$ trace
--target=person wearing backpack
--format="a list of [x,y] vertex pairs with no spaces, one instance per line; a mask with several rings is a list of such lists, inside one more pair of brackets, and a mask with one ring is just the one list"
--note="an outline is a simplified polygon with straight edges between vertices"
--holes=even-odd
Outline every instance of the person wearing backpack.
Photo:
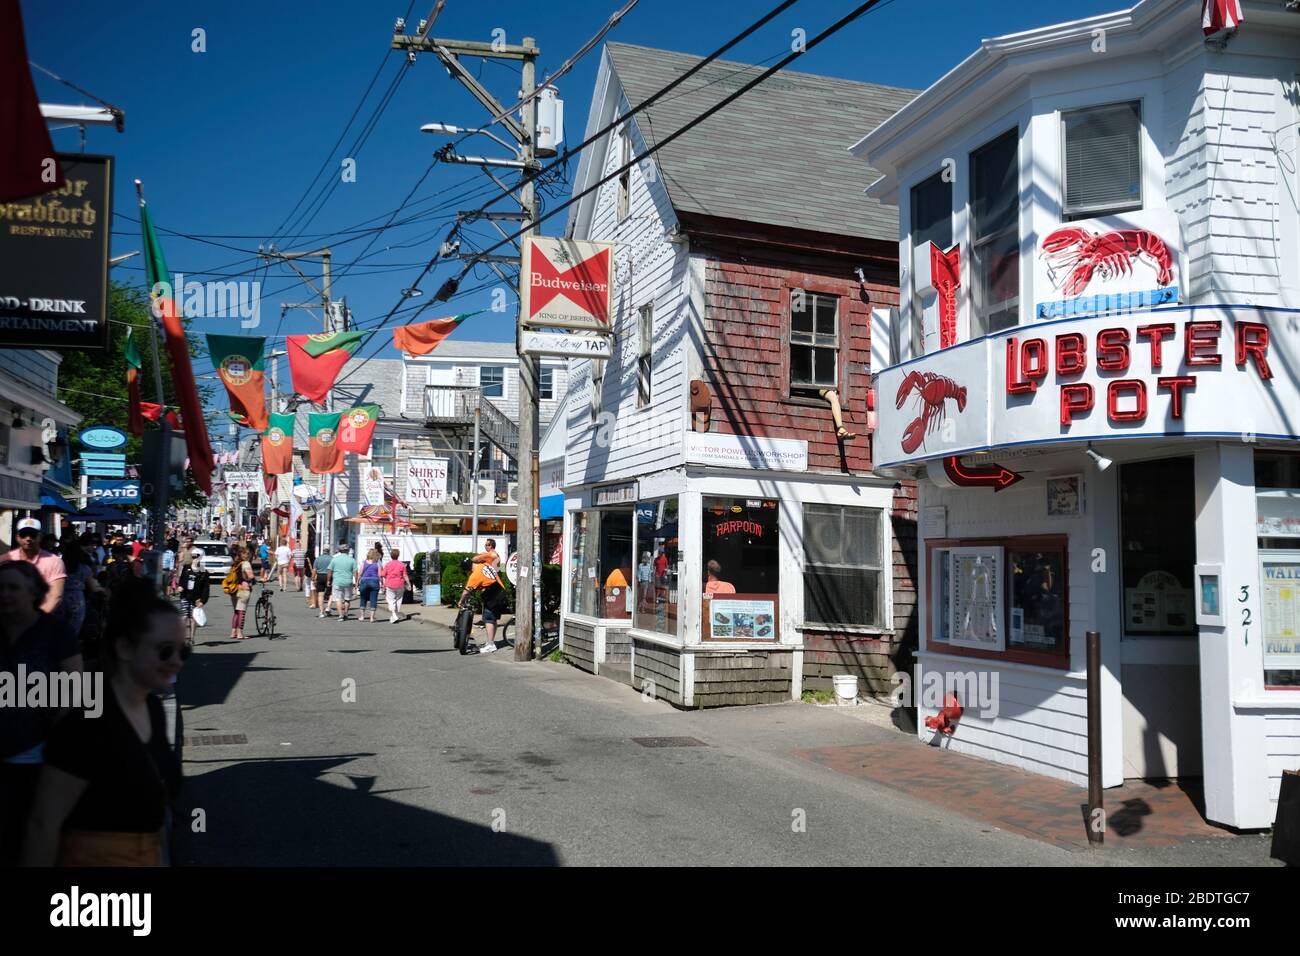
[[233,549],[234,557],[231,570],[227,574],[222,583],[223,591],[231,597],[232,609],[231,640],[238,641],[247,639],[243,632],[244,619],[247,605],[251,596],[252,583],[255,579],[252,567],[243,548],[238,546]]

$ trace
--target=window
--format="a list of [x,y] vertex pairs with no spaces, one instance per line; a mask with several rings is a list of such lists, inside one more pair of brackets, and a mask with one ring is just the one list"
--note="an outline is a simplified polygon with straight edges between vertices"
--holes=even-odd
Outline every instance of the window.
[[811,293],[801,289],[795,289],[791,292],[790,371],[790,393],[815,396],[823,389],[835,389],[838,385],[838,296]]
[[[931,241],[940,249],[946,251],[952,246],[952,183],[944,179],[943,173],[937,173],[911,189],[911,232],[913,249],[919,248]],[[923,330],[924,326],[921,297],[913,294],[912,355],[918,356],[924,353]]]
[[487,397],[504,397],[504,368],[500,366],[493,367],[481,367],[479,373],[479,383],[482,394]]
[[650,405],[651,393],[653,321],[653,304],[647,304],[639,309],[639,336],[637,369],[638,373],[637,386],[637,407],[642,408]]
[[[624,221],[630,215],[630,179],[631,169],[630,167],[618,175],[617,216],[618,223]],[[629,162],[632,157],[632,149],[630,135],[626,127],[619,134],[620,145],[618,162],[620,167]]]
[[973,338],[1018,325],[1019,264],[1020,250],[1018,170],[1018,130],[1012,129],[970,154],[971,188],[970,209],[972,236],[971,256],[973,309],[971,334]]
[[1124,464],[1120,466],[1120,536],[1123,586],[1124,636],[1189,636],[1197,634],[1193,602],[1193,575],[1196,552],[1195,525],[1196,517],[1193,458],[1185,457]]
[[543,366],[538,368],[538,378],[539,400],[545,401],[554,399],[554,367],[548,366]]
[[573,513],[573,551],[570,576],[570,609],[572,613],[603,618],[630,618],[633,605],[631,583],[634,579],[633,556],[633,511],[631,506],[617,509],[593,509]]
[[1135,101],[1067,112],[1062,115],[1063,161],[1064,172],[1062,217],[1067,220],[1099,216],[1141,208],[1141,118],[1140,103]]
[[395,476],[396,455],[395,439],[374,437],[371,442],[370,457],[373,465],[379,467],[386,478]]
[[702,612],[704,640],[777,640],[779,636],[779,600],[778,590],[779,534],[778,502],[770,499],[720,498],[706,497],[703,502],[703,555],[705,577]]
[[591,421],[594,425],[598,422],[603,402],[603,385],[604,359],[590,359],[591,394],[590,403]]
[[637,546],[640,553],[636,574],[634,624],[637,628],[673,636],[678,633],[678,599],[679,591],[678,568],[678,504],[676,498],[638,503],[636,508]]
[[1270,689],[1300,690],[1300,454],[1280,452],[1257,452],[1255,456],[1256,516],[1259,572],[1258,593],[1248,595],[1259,614],[1258,625],[1245,623],[1250,613],[1239,604],[1225,609],[1225,621],[1248,630],[1248,636],[1258,634],[1262,643],[1265,686]]
[[1068,539],[1062,536],[1027,536],[996,539],[971,539],[934,542],[927,550],[929,565],[928,597],[929,649],[955,655],[1002,659],[1067,669],[1069,662],[1068,584],[1066,556]]
[[803,511],[804,569],[804,620],[811,624],[883,627],[884,615],[881,529],[882,513],[876,509],[805,503]]

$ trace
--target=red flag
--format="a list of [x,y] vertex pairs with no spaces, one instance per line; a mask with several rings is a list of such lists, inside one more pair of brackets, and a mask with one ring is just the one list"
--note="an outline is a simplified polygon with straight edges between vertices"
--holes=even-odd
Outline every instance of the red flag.
[[1203,32],[1205,36],[1210,36],[1222,30],[1235,28],[1244,20],[1239,0],[1203,0],[1203,13],[1202,20]]
[[382,410],[378,404],[368,404],[355,407],[344,412],[341,418],[339,428],[339,444],[341,452],[368,455],[375,426]]
[[54,158],[54,149],[30,73],[19,0],[0,0],[0,88],[6,92],[0,98],[0,201],[14,200],[42,194],[65,186],[66,182],[59,164],[48,162]]
[[294,389],[296,393],[315,403],[323,403],[343,366],[359,347],[365,332],[341,332],[323,334],[292,336],[286,338],[290,369]]
[[127,365],[128,409],[128,429],[136,437],[142,436],[144,432],[144,422],[142,413],[139,377],[142,369],[142,357],[133,337],[134,329],[128,329],[124,354]]
[[198,486],[206,494],[211,494],[214,465],[202,407],[195,383],[188,346],[163,253],[149,215],[148,209],[141,196],[140,205],[142,230],[147,279],[153,299],[153,314],[161,318],[165,335],[165,347],[170,359],[174,388],[185,419],[185,435],[191,471]]
[[478,312],[469,312],[446,318],[394,328],[394,348],[412,355],[426,355],[435,349],[439,343],[460,325],[463,320]]
[[309,469],[316,474],[338,473],[344,471],[344,456],[338,444],[338,430],[341,413],[310,413],[309,418]]

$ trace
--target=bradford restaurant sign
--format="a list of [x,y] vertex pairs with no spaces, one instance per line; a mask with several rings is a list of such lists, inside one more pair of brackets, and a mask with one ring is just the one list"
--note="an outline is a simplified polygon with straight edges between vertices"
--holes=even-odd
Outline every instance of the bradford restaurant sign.
[[1204,306],[1171,308],[1033,323],[977,339],[883,370],[877,378],[878,392],[886,403],[875,440],[877,465],[888,466],[1005,446],[1145,437],[1182,436],[1232,437],[1239,440],[1300,438],[1300,332],[1295,311],[1248,306]]
[[56,156],[66,179],[65,187],[26,199],[0,203],[0,348],[106,349],[108,344],[108,258],[112,214],[111,203],[112,157],[75,154]]

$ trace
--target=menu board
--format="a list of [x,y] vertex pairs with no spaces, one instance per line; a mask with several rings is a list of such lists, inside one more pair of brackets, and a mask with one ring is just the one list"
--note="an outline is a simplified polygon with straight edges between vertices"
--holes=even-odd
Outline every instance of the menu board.
[[952,569],[950,579],[950,643],[967,646],[1002,650],[1004,637],[1001,626],[1002,592],[1002,548],[952,548],[951,553]]
[[1143,576],[1134,588],[1125,588],[1125,627],[1128,632],[1163,633],[1186,633],[1195,630],[1193,611],[1193,593],[1182,586],[1178,578],[1170,572],[1154,571]]
[[1265,671],[1300,669],[1300,559],[1281,561],[1261,559],[1262,616]]
[[778,635],[776,612],[776,603],[774,599],[713,598],[705,602],[704,611],[708,618],[711,638],[718,639],[761,640],[776,640]]

